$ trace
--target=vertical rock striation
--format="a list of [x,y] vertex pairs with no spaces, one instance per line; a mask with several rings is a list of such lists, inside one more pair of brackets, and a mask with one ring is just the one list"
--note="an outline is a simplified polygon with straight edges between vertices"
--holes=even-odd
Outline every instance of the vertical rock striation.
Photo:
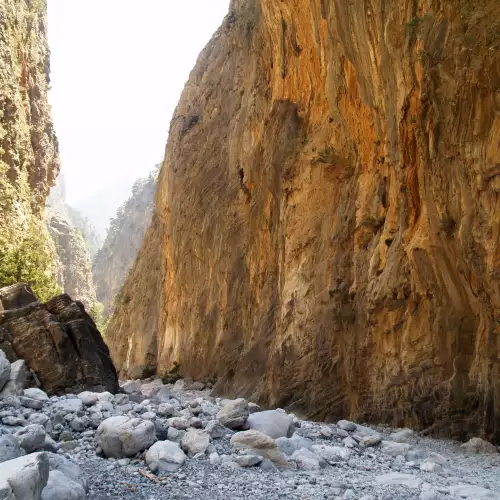
[[[49,53],[46,36],[46,1],[3,0],[0,4],[0,220],[0,286],[16,281],[10,263],[15,262],[19,268],[20,261],[14,254],[23,244],[31,248],[36,247],[41,255],[34,262],[45,262],[46,281],[51,281],[50,285],[45,284],[38,287],[41,294],[48,295],[54,291],[54,249],[43,220],[43,213],[49,189],[54,183],[59,170],[58,144],[54,133],[47,96],[49,77]],[[30,278],[24,274],[23,279]]]
[[233,0],[228,17],[200,56],[173,117],[165,160],[160,174],[153,222],[122,293],[125,297],[107,330],[113,358],[121,373],[134,376],[146,371],[165,372],[178,360],[186,377],[217,376],[217,391],[229,395],[246,395],[272,405],[289,407],[315,418],[345,417],[410,425],[457,437],[478,433],[500,441],[500,49],[499,2],[454,0],[299,0]]
[[72,226],[70,222],[57,213],[51,210],[47,210],[47,225],[56,249],[58,266],[57,281],[66,294],[70,295],[74,299],[82,302],[86,310],[90,312],[96,302],[96,293],[92,277],[92,265],[88,249],[84,235],[80,230]]
[[[104,244],[98,253],[94,262],[92,271],[97,293],[98,301],[104,304],[104,315],[108,316],[113,310],[114,300],[124,283],[140,248],[147,228],[151,222],[156,186],[156,180],[159,166],[156,166],[147,178],[139,179],[134,184],[131,197],[119,208],[116,215],[111,221]],[[122,296],[119,300],[125,300]]]

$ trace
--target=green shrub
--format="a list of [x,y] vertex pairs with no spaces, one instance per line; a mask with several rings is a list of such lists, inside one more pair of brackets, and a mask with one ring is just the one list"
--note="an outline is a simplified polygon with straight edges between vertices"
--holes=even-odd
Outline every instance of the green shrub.
[[57,283],[54,273],[54,262],[45,237],[45,233],[33,224],[32,224],[27,235],[18,246],[11,248],[0,247],[0,287],[11,285],[21,282],[25,282],[29,284],[37,297],[42,303],[63,292],[61,288]]
[[89,314],[95,322],[97,328],[100,332],[103,337],[104,337],[106,330],[109,318],[104,318],[104,305],[99,302],[95,302],[92,307]]

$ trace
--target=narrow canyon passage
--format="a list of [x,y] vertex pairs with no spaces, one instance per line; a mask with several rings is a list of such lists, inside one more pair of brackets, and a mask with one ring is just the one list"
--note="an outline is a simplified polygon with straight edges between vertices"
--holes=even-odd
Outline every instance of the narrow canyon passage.
[[429,0],[193,0],[189,3],[81,0],[0,0],[0,500],[215,499],[500,499],[500,0]]

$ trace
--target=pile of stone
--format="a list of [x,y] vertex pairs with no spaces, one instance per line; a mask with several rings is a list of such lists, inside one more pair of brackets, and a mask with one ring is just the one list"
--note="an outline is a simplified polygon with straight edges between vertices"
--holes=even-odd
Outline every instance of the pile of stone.
[[[316,475],[350,464],[361,469],[374,457],[386,464],[390,461],[392,468],[381,467],[373,482],[380,487],[401,486],[416,493],[415,499],[432,500],[443,494],[458,498],[462,492],[473,492],[474,498],[497,498],[489,489],[472,485],[456,485],[456,495],[452,496],[451,487],[438,487],[423,479],[427,475],[446,474],[447,458],[437,453],[431,453],[413,447],[408,441],[414,437],[413,430],[403,429],[384,437],[374,429],[343,420],[331,425],[302,421],[282,410],[261,411],[257,405],[243,399],[227,400],[211,397],[201,383],[181,380],[174,384],[164,384],[161,379],[122,382],[119,393],[85,391],[75,395],[49,396],[38,388],[24,388],[23,369],[13,372],[4,355],[0,354],[0,384],[10,387],[9,394],[3,392],[0,404],[0,496],[3,488],[10,488],[8,499],[81,500],[86,497],[87,484],[78,466],[105,458],[106,471],[121,468],[148,470],[159,477],[179,473],[187,463],[200,464],[207,463],[210,467],[239,470],[258,469],[264,473],[285,475],[303,472]],[[476,437],[463,447],[465,453],[497,453],[496,447]],[[345,498],[375,498],[368,495],[357,497],[345,484],[339,483],[336,493]],[[26,490],[26,482],[17,480],[26,470],[30,471],[30,489]]]

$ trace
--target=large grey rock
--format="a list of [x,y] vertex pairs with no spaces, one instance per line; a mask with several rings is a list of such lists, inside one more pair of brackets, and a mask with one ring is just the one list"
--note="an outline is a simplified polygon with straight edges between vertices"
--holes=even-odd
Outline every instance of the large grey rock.
[[411,489],[419,489],[423,481],[419,478],[411,474],[402,473],[396,472],[384,474],[375,477],[375,480],[378,484],[386,486],[399,485],[405,486]]
[[484,440],[480,438],[472,438],[467,442],[461,445],[461,448],[465,450],[465,452],[472,454],[484,454],[497,453],[497,450],[495,446],[489,442]]
[[245,399],[242,398],[230,401],[217,413],[216,418],[225,426],[231,429],[240,429],[244,427],[247,421],[249,414],[248,403]]
[[22,394],[24,389],[27,385],[29,378],[30,374],[27,366],[25,360],[18,360],[10,365],[10,374],[9,379],[0,392],[0,398],[4,398],[8,396],[17,396]]
[[259,431],[274,439],[285,437],[291,437],[295,431],[295,428],[293,422],[293,418],[285,413],[275,410],[268,410],[255,413],[252,414],[248,417],[247,422],[250,429]]
[[122,391],[128,394],[139,393],[141,388],[141,384],[140,381],[132,380],[128,381],[125,381],[120,387]]
[[319,456],[328,461],[336,462],[339,461],[348,461],[351,455],[351,451],[347,448],[338,446],[318,445],[313,445],[311,449],[315,454]]
[[313,442],[309,439],[295,434],[290,438],[283,437],[276,439],[276,443],[281,453],[290,456],[296,451],[302,448],[311,449]]
[[382,451],[387,454],[395,457],[399,455],[404,456],[407,454],[410,448],[410,445],[405,443],[401,443],[390,441],[381,441],[381,447]]
[[247,454],[245,455],[238,455],[233,458],[234,460],[239,466],[244,467],[251,467],[257,465],[262,462],[263,458],[263,457],[257,455],[253,455]]
[[44,427],[38,424],[31,424],[21,429],[15,433],[15,436],[18,441],[20,446],[27,452],[25,453],[31,453],[40,449],[44,445],[46,433]]
[[45,453],[37,453],[24,456],[2,463],[0,470],[0,500],[40,500],[42,492],[47,483],[49,475],[49,463],[48,458]]
[[41,500],[86,500],[86,493],[83,487],[78,483],[73,481],[59,470],[50,470],[48,481],[46,486],[42,492]]
[[157,395],[157,394],[164,385],[162,379],[156,379],[151,382],[143,384],[140,389],[141,394],[148,398],[151,398]]
[[178,444],[168,441],[157,441],[147,452],[145,458],[146,462],[151,470],[154,472],[175,472],[183,465],[186,459],[186,456]]
[[228,429],[221,424],[218,420],[213,420],[209,421],[205,428],[205,432],[209,434],[212,439],[219,439],[223,437],[228,431]]
[[408,439],[414,435],[414,431],[410,429],[406,428],[398,430],[390,435],[390,440],[397,442],[403,443],[408,441]]
[[11,367],[10,363],[2,350],[0,350],[0,391],[2,390],[5,385],[9,380],[10,377]]
[[164,403],[168,403],[171,397],[171,393],[170,389],[166,386],[162,386],[158,392],[154,396],[159,402]]
[[47,394],[42,390],[38,388],[28,388],[23,391],[23,396],[40,401],[41,401],[45,402],[50,400]]
[[346,420],[341,420],[337,422],[337,426],[341,429],[347,431],[352,431],[356,430],[357,426],[356,424],[350,421]]
[[189,429],[184,435],[181,440],[181,447],[183,451],[187,453],[189,457],[192,457],[199,453],[204,453],[207,449],[210,442],[210,438],[208,434],[202,430],[196,429]]
[[150,447],[156,440],[154,424],[150,421],[137,418],[133,419],[123,416],[118,416],[105,419],[99,426],[96,433],[96,441],[107,457],[119,458],[123,458],[131,456]]
[[67,399],[60,399],[54,404],[54,408],[58,410],[73,413],[83,410],[83,401],[79,398],[69,398]]
[[0,463],[2,463],[19,457],[23,454],[20,447],[18,442],[14,436],[9,433],[5,434],[0,434]]
[[50,394],[65,393],[68,387],[77,392],[90,388],[100,387],[115,393],[118,389],[118,378],[109,354],[109,350],[91,317],[86,312],[82,303],[73,301],[66,293],[53,298],[45,304],[34,302],[26,307],[0,312],[2,327],[12,339],[11,344],[17,354],[22,353],[22,357],[37,376],[46,392]]
[[278,465],[287,466],[288,464],[285,458],[280,454],[276,442],[268,436],[256,430],[249,430],[247,431],[239,432],[233,435],[230,441],[231,445],[238,449],[244,449],[253,451],[258,455],[268,459]]
[[465,484],[460,484],[456,485],[450,486],[448,488],[449,491],[454,497],[471,499],[475,500],[486,499],[500,499],[500,494],[488,489],[481,487],[473,485]]
[[321,469],[327,467],[327,462],[321,457],[310,450],[302,448],[293,453],[291,458],[296,462],[298,468],[300,469],[312,471]]
[[98,393],[93,392],[89,391],[84,391],[79,394],[78,393],[78,398],[81,400],[84,405],[89,406],[95,405],[99,400]]

